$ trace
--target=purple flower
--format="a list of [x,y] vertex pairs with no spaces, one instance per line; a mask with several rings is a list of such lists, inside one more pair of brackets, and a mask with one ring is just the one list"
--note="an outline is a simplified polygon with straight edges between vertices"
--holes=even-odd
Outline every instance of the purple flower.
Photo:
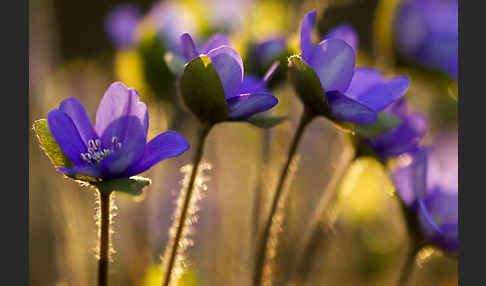
[[190,33],[195,34],[198,29],[190,11],[184,6],[175,2],[164,1],[155,4],[149,12],[147,16],[155,26],[158,34],[158,36],[167,50],[179,56],[182,56],[180,42],[179,38],[182,33]]
[[141,17],[140,10],[135,5],[129,4],[122,4],[112,9],[107,16],[105,24],[105,29],[112,43],[118,48],[124,48],[129,47],[134,44],[137,26]]
[[278,36],[274,37],[265,39],[265,40],[253,43],[250,47],[249,57],[251,58],[251,64],[256,67],[261,66],[265,66],[267,67],[285,53],[287,49],[287,39],[282,36]]
[[393,179],[397,192],[407,209],[413,213],[417,219],[420,232],[425,239],[446,251],[456,251],[458,246],[457,226],[458,222],[458,159],[457,134],[445,138],[430,148],[425,147],[406,155],[402,158],[405,163],[393,171]]
[[406,0],[399,6],[394,25],[394,39],[400,51],[410,59],[421,64],[426,67],[439,69],[457,79],[458,71],[457,61],[458,53],[458,0]]
[[244,121],[256,114],[270,109],[278,103],[278,99],[266,90],[265,84],[278,66],[273,64],[262,81],[257,78],[252,76],[244,76],[244,70],[242,60],[237,51],[226,45],[227,41],[223,36],[216,36],[210,39],[203,47],[198,50],[190,35],[186,33],[181,36],[181,43],[186,59],[189,61],[194,59],[201,55],[205,55],[210,59],[223,87],[225,97],[229,112],[227,118],[228,121]]
[[188,33],[184,33],[180,38],[181,46],[181,53],[184,57],[187,63],[200,55],[207,54],[212,50],[221,46],[230,46],[229,41],[227,36],[223,34],[216,34],[210,37],[201,47],[197,48],[192,38]]
[[341,39],[345,41],[348,45],[352,47],[355,52],[356,53],[357,53],[359,45],[359,40],[357,32],[356,32],[352,26],[347,24],[343,24],[338,26],[327,33],[324,37],[324,39],[333,39],[331,38]]
[[427,122],[425,118],[422,114],[411,111],[407,108],[406,99],[402,98],[385,109],[384,112],[396,116],[401,120],[399,125],[377,136],[364,140],[380,157],[384,159],[397,156],[409,152],[416,151],[420,140],[425,135],[427,128]]
[[370,124],[376,121],[377,114],[403,95],[409,86],[409,81],[407,77],[396,77],[386,80],[381,73],[373,68],[355,67],[355,50],[358,40],[354,40],[353,31],[346,27],[341,27],[327,36],[339,36],[339,38],[328,38],[315,45],[312,40],[312,32],[317,12],[313,11],[304,16],[301,26],[301,45],[302,58],[312,69],[316,74],[325,93],[331,110],[331,115],[337,119],[360,124]]
[[144,172],[158,162],[162,160],[180,155],[190,147],[183,136],[174,131],[168,131],[157,136],[147,143],[148,119],[148,112],[145,104],[139,101],[138,92],[132,88],[127,88],[122,82],[115,82],[109,87],[100,103],[96,115],[96,123],[93,127],[86,111],[80,102],[74,98],[68,98],[60,104],[59,109],[55,109],[49,112],[47,120],[50,131],[55,140],[66,156],[70,159],[74,166],[69,168],[57,168],[60,172],[69,176],[74,175],[83,175],[101,179],[125,178]]
[[234,0],[230,1],[224,0],[207,0],[203,2],[208,21],[210,26],[217,30],[234,31],[242,27],[244,24],[248,14],[254,6],[254,0]]

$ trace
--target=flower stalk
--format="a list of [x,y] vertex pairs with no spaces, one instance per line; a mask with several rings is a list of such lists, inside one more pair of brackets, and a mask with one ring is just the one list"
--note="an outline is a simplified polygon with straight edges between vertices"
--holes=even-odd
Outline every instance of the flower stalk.
[[301,117],[298,127],[290,146],[288,154],[287,160],[282,170],[277,186],[272,203],[269,216],[266,222],[261,243],[257,249],[253,283],[254,286],[258,286],[262,284],[263,278],[263,272],[267,257],[266,256],[272,225],[275,219],[282,195],[287,177],[289,172],[289,168],[294,158],[303,134],[308,124],[312,121],[315,116],[314,113],[304,110]]
[[406,206],[401,200],[400,203],[404,216],[407,226],[407,233],[411,241],[411,245],[406,255],[405,263],[401,269],[400,276],[398,281],[397,286],[406,286],[408,283],[411,277],[417,257],[417,255],[427,244],[426,240],[423,238],[422,234],[419,229],[419,223],[417,219],[413,214]]
[[410,280],[418,254],[427,244],[426,240],[423,238],[422,234],[419,229],[419,223],[417,219],[410,210],[406,208],[405,203],[404,205],[400,200],[400,204],[407,224],[407,232],[411,242],[411,245],[406,255],[406,259],[401,271],[397,286],[406,286]]
[[111,208],[110,201],[111,192],[107,192],[99,191],[99,196],[100,204],[99,202],[100,212],[99,237],[99,254],[98,277],[98,286],[108,286],[108,267],[109,263],[110,241],[110,212]]
[[270,130],[266,129],[265,128],[263,136],[263,143],[262,162],[263,164],[261,174],[258,181],[253,200],[252,225],[252,232],[254,239],[253,243],[255,248],[258,242],[258,238],[260,231],[260,215],[262,207],[263,192],[265,188],[264,179],[268,172],[268,166],[270,158]]
[[338,197],[338,191],[337,189],[350,165],[356,157],[356,153],[353,149],[352,151],[344,151],[339,160],[334,175],[329,183],[326,187],[323,195],[320,200],[314,213],[312,222],[310,225],[310,234],[304,237],[304,243],[300,251],[302,254],[298,260],[297,267],[289,280],[296,280],[298,284],[306,285],[312,270],[313,264],[317,259],[316,255],[320,252],[316,249],[325,249],[329,243],[330,238],[334,231],[332,226],[333,222],[336,218],[332,218],[329,209],[331,209],[336,205]]
[[163,272],[164,276],[162,282],[162,286],[169,286],[171,282],[172,276],[176,265],[178,253],[184,236],[185,223],[189,213],[198,170],[202,159],[205,141],[211,129],[212,125],[204,125],[200,128],[197,140],[196,151],[195,151],[192,163],[193,167],[191,173],[189,181],[183,202],[181,206],[180,214],[177,219],[177,229],[174,236],[169,245],[165,256],[167,260],[165,264],[166,266]]
[[401,271],[397,286],[406,286],[411,278],[415,263],[417,258],[417,254],[421,251],[425,244],[421,243],[416,240],[414,240],[413,244],[409,251],[408,251],[405,263]]

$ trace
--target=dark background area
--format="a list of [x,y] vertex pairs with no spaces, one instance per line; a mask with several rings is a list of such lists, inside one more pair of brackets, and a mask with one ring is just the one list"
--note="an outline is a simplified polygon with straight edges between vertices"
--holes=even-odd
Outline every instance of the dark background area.
[[133,2],[112,0],[95,0],[73,1],[53,0],[53,9],[59,35],[59,44],[61,56],[67,60],[79,57],[96,57],[100,52],[113,51],[113,47],[106,36],[104,28],[104,19],[108,12],[114,7],[122,3],[135,3],[143,11],[147,10],[157,1],[151,0],[138,0]]

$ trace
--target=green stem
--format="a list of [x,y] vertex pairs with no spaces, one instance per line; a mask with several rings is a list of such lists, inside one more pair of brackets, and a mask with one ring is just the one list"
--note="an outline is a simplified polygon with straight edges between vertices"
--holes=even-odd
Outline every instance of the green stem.
[[255,249],[258,241],[260,226],[260,214],[262,206],[263,191],[264,185],[264,177],[266,174],[266,169],[269,162],[270,152],[270,130],[265,128],[263,138],[263,148],[262,157],[263,157],[262,161],[263,165],[261,174],[260,174],[255,192],[253,202],[253,218],[252,225],[253,227],[252,232],[254,240],[254,247]]
[[401,286],[406,286],[408,282],[411,277],[414,267],[417,253],[420,251],[421,247],[420,247],[415,244],[413,246],[408,253],[406,259],[405,263],[402,268],[398,284],[396,285]]
[[167,286],[170,285],[171,279],[176,262],[176,260],[183,235],[185,226],[185,222],[187,218],[189,211],[195,183],[198,171],[199,166],[202,158],[204,147],[205,140],[212,126],[208,125],[202,127],[199,131],[196,148],[192,164],[193,166],[190,177],[186,192],[182,206],[182,210],[178,219],[177,226],[177,230],[174,239],[168,247],[170,247],[168,257],[168,261],[167,266],[164,272],[163,286]]
[[303,111],[297,130],[289,149],[287,160],[281,173],[274,196],[271,207],[269,216],[265,226],[261,243],[259,248],[257,249],[254,273],[253,285],[257,286],[261,285],[263,276],[263,269],[265,265],[266,255],[272,224],[275,219],[275,217],[282,195],[286,179],[290,165],[295,155],[305,129],[307,125],[311,122],[314,117],[315,116],[305,110]]
[[316,255],[320,253],[321,249],[327,247],[332,232],[331,225],[324,223],[329,220],[329,214],[327,210],[335,205],[338,199],[338,193],[337,189],[350,165],[355,158],[356,153],[353,151],[343,151],[333,176],[328,185],[327,185],[314,213],[312,222],[310,225],[311,234],[303,237],[308,238],[303,246],[302,255],[297,261],[296,273],[293,274],[289,280],[293,281],[295,278],[299,282],[298,285],[307,285],[307,281],[312,270],[312,266],[316,260]]
[[416,258],[416,256],[427,244],[426,240],[424,239],[420,230],[419,222],[417,217],[413,210],[411,210],[397,195],[396,197],[399,202],[407,227],[407,233],[409,238],[411,242],[411,246],[407,255],[405,263],[402,268],[399,280],[397,285],[402,286],[407,285],[413,270]]
[[98,279],[98,286],[108,286],[108,274],[109,256],[110,244],[109,246],[110,238],[110,198],[111,192],[105,192],[99,191],[100,207],[100,219],[99,252]]

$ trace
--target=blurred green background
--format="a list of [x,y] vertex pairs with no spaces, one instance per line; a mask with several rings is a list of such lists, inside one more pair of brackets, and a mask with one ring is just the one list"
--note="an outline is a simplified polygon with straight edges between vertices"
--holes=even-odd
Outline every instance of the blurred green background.
[[[306,265],[308,285],[395,285],[408,245],[403,219],[388,175],[382,166],[370,157],[353,161],[353,150],[346,137],[322,117],[310,124],[301,144],[298,164],[286,206],[275,265],[275,285],[283,285],[290,275],[304,266],[296,265],[314,221],[321,221],[322,241],[314,246],[314,259]],[[289,85],[285,82],[272,89],[280,102],[273,113],[280,115],[290,114],[290,120],[267,132],[243,123],[229,123],[218,125],[210,135],[204,158],[213,168],[206,173],[210,178],[205,196],[200,202],[199,221],[194,227],[193,246],[187,252],[187,271],[178,285],[249,285],[253,259],[254,227],[254,201],[263,203],[258,215],[261,221],[266,216],[275,183],[302,107]],[[454,88],[454,82],[434,73],[399,64],[390,37],[394,6],[398,0],[314,1],[285,0],[277,1],[206,1],[186,0],[178,2],[196,15],[203,31],[211,31],[203,20],[211,19],[213,13],[201,11],[201,6],[211,11],[217,7],[231,18],[242,19],[231,26],[231,42],[245,60],[245,41],[277,33],[287,35],[291,46],[297,48],[300,20],[309,11],[317,8],[319,35],[341,23],[351,23],[361,37],[358,64],[376,65],[388,74],[406,74],[413,81],[407,95],[413,107],[429,116],[430,127],[425,142],[440,132],[457,129],[457,104],[449,95],[449,89]],[[43,118],[66,97],[76,96],[84,105],[93,119],[98,103],[111,82],[121,80],[138,89],[143,99],[149,101],[151,90],[144,94],[144,84],[133,60],[111,45],[105,33],[104,22],[107,14],[114,6],[128,1],[100,0],[71,1],[57,0],[30,0],[30,121]],[[96,285],[96,252],[95,195],[60,177],[39,147],[31,131],[30,160],[30,285]],[[183,175],[179,169],[190,162],[192,149],[179,157],[162,162],[146,173],[154,182],[142,197],[136,199],[116,194],[117,209],[113,227],[113,262],[110,266],[110,285],[160,285],[160,261],[168,240],[168,230]],[[422,254],[422,266],[415,269],[410,285],[457,285],[457,261],[435,251],[429,251]],[[147,105],[150,115],[150,136],[164,131],[178,119],[177,129],[193,145],[195,137],[195,119],[188,113],[177,119],[172,118],[173,106],[155,103]],[[146,13],[157,1],[141,0],[134,2]],[[259,185],[262,191],[262,197],[256,197]],[[317,212],[320,207],[329,210],[321,213]]]

